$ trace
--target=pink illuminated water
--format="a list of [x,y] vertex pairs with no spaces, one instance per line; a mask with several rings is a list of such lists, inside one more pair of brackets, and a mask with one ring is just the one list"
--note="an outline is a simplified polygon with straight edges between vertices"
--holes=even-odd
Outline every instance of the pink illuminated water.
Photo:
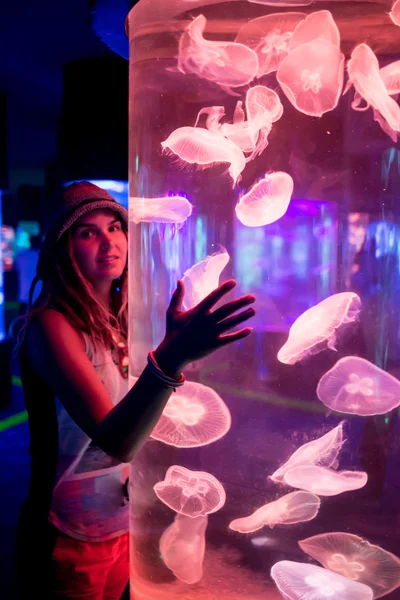
[[[400,28],[393,20],[397,7],[392,0],[310,2],[306,0],[139,0],[126,24],[130,39],[129,218],[129,343],[130,383],[136,382],[147,363],[147,353],[164,339],[167,306],[179,278],[185,282],[183,310],[194,316],[196,304],[221,282],[234,277],[238,285],[205,316],[201,329],[192,323],[184,340],[184,355],[197,343],[209,345],[213,311],[245,294],[254,293],[256,315],[246,324],[254,329],[249,337],[184,366],[186,383],[172,392],[148,438],[130,466],[130,507],[131,597],[140,600],[243,600],[320,599],[365,600],[387,593],[391,600],[398,594],[398,478],[400,383],[400,218],[399,214],[400,164],[398,120],[400,101]],[[151,397],[143,396],[140,403],[153,409]]]
[[347,578],[367,585],[373,590],[374,598],[384,596],[400,586],[400,558],[356,535],[342,532],[331,532],[313,536],[307,539],[299,541],[299,545],[303,551],[319,562],[326,568]]

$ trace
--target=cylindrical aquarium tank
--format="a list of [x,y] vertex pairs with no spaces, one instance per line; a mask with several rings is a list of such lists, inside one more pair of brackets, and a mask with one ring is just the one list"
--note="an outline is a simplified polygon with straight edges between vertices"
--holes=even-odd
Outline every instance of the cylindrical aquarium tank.
[[383,596],[400,599],[400,439],[399,432],[400,376],[399,330],[400,258],[400,3],[352,1],[262,0],[140,0],[129,14],[130,63],[129,198],[130,230],[130,370],[132,383],[146,364],[146,355],[164,336],[166,308],[179,278],[185,282],[185,309],[194,306],[221,282],[233,276],[238,283],[230,298],[252,292],[257,296],[253,335],[187,367],[187,382],[173,394],[151,436],[132,464],[130,490],[131,514],[131,597],[149,600],[271,600],[283,597],[298,600],[366,600]]

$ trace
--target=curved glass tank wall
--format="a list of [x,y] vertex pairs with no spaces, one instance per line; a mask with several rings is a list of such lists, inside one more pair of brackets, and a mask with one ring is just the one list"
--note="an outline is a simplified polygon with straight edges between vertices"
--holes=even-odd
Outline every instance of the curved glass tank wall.
[[400,128],[400,30],[399,3],[238,0],[140,0],[127,17],[130,42],[130,349],[132,382],[145,365],[147,351],[158,344],[164,333],[165,310],[179,277],[185,280],[187,309],[220,282],[233,276],[239,282],[233,296],[253,291],[257,296],[253,335],[187,368],[187,382],[171,398],[151,436],[131,466],[131,588],[134,599],[230,600],[319,599],[361,600],[385,596],[392,600],[400,597],[399,419],[400,389],[399,315],[400,283],[400,159],[398,139]]

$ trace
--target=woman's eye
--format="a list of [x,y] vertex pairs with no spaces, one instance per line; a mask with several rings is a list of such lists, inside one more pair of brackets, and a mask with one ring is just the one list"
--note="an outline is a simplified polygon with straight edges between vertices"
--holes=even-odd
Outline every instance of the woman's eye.
[[113,231],[121,231],[121,226],[118,224],[111,226],[110,230]]
[[81,232],[81,237],[86,238],[90,238],[92,236],[93,232],[89,230],[88,230]]

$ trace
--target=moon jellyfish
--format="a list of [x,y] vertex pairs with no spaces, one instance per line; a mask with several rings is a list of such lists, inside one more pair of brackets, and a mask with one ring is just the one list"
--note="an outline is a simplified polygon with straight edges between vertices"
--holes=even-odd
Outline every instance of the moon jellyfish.
[[333,410],[343,413],[354,414],[362,416],[369,416],[386,413],[400,405],[400,382],[392,376],[365,359],[354,356],[349,356],[341,359],[326,373],[321,378],[317,387],[317,395],[321,402]]
[[337,106],[343,85],[344,69],[344,56],[336,46],[324,40],[318,39],[300,46],[291,51],[281,64],[277,72],[277,79],[284,93],[295,108],[306,115],[320,117],[325,113],[332,110]]
[[210,473],[190,470],[178,465],[173,465],[167,471],[164,480],[155,484],[154,490],[158,498],[170,508],[176,512],[192,518],[206,515],[217,511],[225,504],[226,496],[225,491],[221,483]]
[[379,70],[379,74],[384,84],[389,95],[395,95],[400,93],[400,60],[397,60],[383,67]]
[[247,517],[236,519],[229,524],[229,528],[240,533],[248,533],[256,531],[267,525],[272,529],[275,525],[287,525],[310,521],[317,515],[320,507],[320,499],[314,494],[304,491],[296,491],[288,494],[278,499],[263,506]]
[[299,23],[290,39],[289,48],[290,52],[300,46],[318,39],[328,42],[339,49],[340,45],[340,35],[339,30],[329,10],[322,10],[311,13]]
[[390,11],[389,15],[395,25],[400,26],[400,0],[396,0],[392,6],[391,13]]
[[200,77],[216,83],[224,87],[236,87],[245,85],[251,82],[258,72],[258,61],[257,54],[245,45],[233,42],[219,41],[209,41],[204,38],[203,34],[207,21],[204,15],[198,15],[187,27],[181,37],[179,45],[178,68],[185,74],[193,73]]
[[278,352],[277,357],[280,362],[287,364],[294,364],[307,357],[321,352],[326,346],[332,350],[336,350],[337,333],[340,328],[356,321],[361,309],[361,302],[359,296],[352,292],[342,292],[328,297],[313,307],[304,312],[293,324],[290,329],[287,341]]
[[400,585],[400,559],[396,556],[378,546],[372,544],[357,535],[339,532],[332,532],[313,536],[298,542],[302,550],[320,563],[326,568],[347,578],[367,585],[373,590],[374,598],[378,598],[391,592]]
[[177,514],[173,524],[168,527],[163,533],[160,539],[159,549],[165,564],[174,574],[176,578],[189,584],[194,584],[201,580],[203,573],[203,563],[205,551],[205,533],[208,522],[208,516],[203,516],[192,518],[185,516],[181,514]]
[[274,173],[266,174],[264,178],[252,186],[250,190],[241,197],[235,208],[236,215],[242,224],[251,227],[263,226],[274,222],[281,218],[286,212],[292,195],[294,185],[293,180],[289,174],[282,172],[276,172]]
[[320,438],[307,443],[298,448],[288,460],[276,471],[269,477],[276,482],[282,482],[285,474],[291,469],[300,465],[315,465],[330,468],[334,468],[337,464],[337,457],[344,442],[343,435],[343,423],[340,423],[339,425]]
[[[354,86],[357,93],[367,104],[367,109],[370,105],[379,113],[393,133],[400,131],[400,107],[390,95],[380,75],[379,64],[375,54],[367,44],[362,43],[355,48],[347,65],[349,80]],[[359,103],[359,98],[355,97],[352,107],[357,110]]]
[[283,479],[286,484],[292,487],[305,490],[321,496],[334,496],[349,491],[360,489],[366,485],[368,477],[367,473],[359,471],[343,471],[339,472],[323,467],[312,465],[300,465],[286,472]]
[[373,600],[373,593],[372,589],[365,585],[348,579],[338,574],[314,565],[289,561],[281,561],[274,564],[271,570],[271,575],[283,597],[290,600],[325,600],[326,598],[330,600]]
[[256,0],[247,0],[252,3],[261,4],[269,6],[289,7],[302,6],[306,6],[312,3],[314,1],[312,0]]
[[161,416],[151,434],[152,438],[173,446],[184,448],[197,447],[209,444],[223,437],[231,427],[231,416],[228,408],[219,395],[211,388],[196,382],[187,381],[184,386],[171,396],[164,409]]
[[130,198],[129,209],[129,219],[135,223],[146,222],[171,223],[176,223],[180,224],[185,222],[192,214],[192,205],[186,198],[178,196],[171,197],[151,198]]
[[206,129],[195,127],[182,127],[173,131],[167,139],[161,143],[163,149],[177,155],[184,163],[195,164],[202,166],[212,166],[216,163],[230,163],[229,172],[235,186],[240,179],[242,171],[245,169],[246,163],[244,155],[240,148],[229,140],[214,132]]
[[235,41],[249,47],[257,53],[259,65],[258,76],[261,76],[277,70],[289,51],[289,42],[292,35],[298,24],[306,17],[306,13],[290,12],[285,13],[276,13],[253,19],[247,23],[240,29]]
[[185,288],[184,306],[188,309],[192,308],[205,298],[211,291],[218,287],[220,275],[230,260],[230,256],[225,249],[224,251],[210,255],[186,270],[182,278]]

